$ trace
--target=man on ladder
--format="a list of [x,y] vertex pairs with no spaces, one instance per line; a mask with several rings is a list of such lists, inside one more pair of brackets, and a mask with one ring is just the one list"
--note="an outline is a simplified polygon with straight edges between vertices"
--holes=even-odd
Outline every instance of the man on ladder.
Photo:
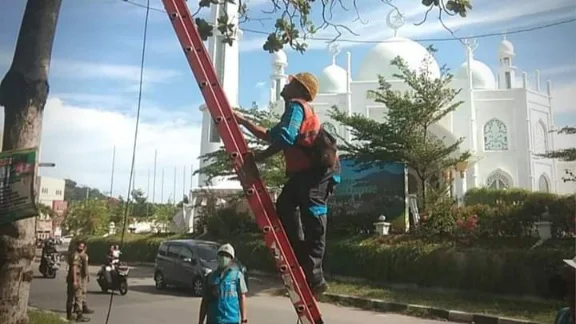
[[254,156],[255,162],[260,162],[281,151],[284,152],[288,180],[276,202],[277,212],[311,289],[316,297],[329,289],[323,274],[322,264],[326,245],[327,201],[335,186],[340,181],[335,139],[322,128],[319,120],[309,103],[315,99],[318,91],[318,81],[311,73],[300,73],[289,77],[289,83],[283,88],[281,95],[285,101],[285,110],[278,125],[268,129],[256,125],[236,112],[237,123],[247,128],[255,136],[270,143],[268,148]]

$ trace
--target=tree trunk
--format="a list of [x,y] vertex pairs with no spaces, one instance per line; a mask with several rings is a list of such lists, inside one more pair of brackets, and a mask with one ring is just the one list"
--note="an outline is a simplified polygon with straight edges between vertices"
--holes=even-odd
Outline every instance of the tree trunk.
[[[4,106],[5,110],[3,149],[7,150],[37,147],[40,142],[42,115],[48,94],[48,74],[54,37],[61,0],[28,0],[19,34],[13,61],[9,70],[0,85],[0,106]],[[32,263],[35,252],[34,240],[35,236],[34,228],[35,218],[29,218],[0,227],[0,324],[28,324],[27,310],[30,284],[33,277]]]

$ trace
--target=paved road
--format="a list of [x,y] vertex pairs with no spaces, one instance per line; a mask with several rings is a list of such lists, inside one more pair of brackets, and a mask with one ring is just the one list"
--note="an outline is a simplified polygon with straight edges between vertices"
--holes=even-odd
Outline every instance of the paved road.
[[[183,292],[174,290],[156,291],[151,277],[151,268],[137,267],[132,270],[129,282],[130,290],[126,296],[114,295],[109,324],[153,324],[165,322],[172,324],[197,323],[198,311],[200,299]],[[251,278],[249,285],[251,290],[248,307],[250,323],[263,324],[295,324],[296,316],[288,298],[282,297],[274,297],[261,292],[273,283],[256,278]],[[381,314],[326,304],[320,304],[325,322],[329,324],[372,323],[417,324],[431,324],[443,322],[413,318],[394,314]],[[30,299],[30,305],[62,313],[65,309],[65,271],[60,271],[57,279],[44,279],[37,275],[32,283]],[[110,300],[110,295],[101,293],[95,279],[90,282],[88,297],[89,305],[97,312],[91,316],[93,323],[106,323],[106,314]],[[92,276],[94,279],[98,267],[91,267]],[[34,265],[37,271],[38,263]]]

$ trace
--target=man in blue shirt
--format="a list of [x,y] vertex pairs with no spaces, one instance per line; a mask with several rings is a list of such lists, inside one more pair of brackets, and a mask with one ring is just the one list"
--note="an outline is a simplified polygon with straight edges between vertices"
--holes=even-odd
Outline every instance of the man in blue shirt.
[[247,323],[246,304],[246,300],[247,288],[244,277],[237,265],[233,262],[235,255],[234,248],[229,244],[223,244],[218,251],[218,268],[207,276],[204,285],[204,290],[200,308],[199,324],[203,324],[206,318],[206,324],[230,324]]
[[324,164],[317,157],[330,156],[321,152],[318,140],[328,138],[323,136],[320,122],[309,103],[314,100],[318,90],[317,79],[309,73],[301,73],[290,77],[290,81],[284,88],[281,94],[285,102],[285,110],[279,123],[270,129],[266,129],[257,125],[237,113],[236,120],[257,137],[270,143],[268,148],[254,157],[257,163],[281,151],[284,151],[288,180],[277,200],[276,205],[279,217],[314,295],[318,296],[328,289],[323,273],[322,266],[326,244],[327,202],[340,178],[336,172],[339,167],[335,149],[331,150],[334,163]]
[[558,311],[555,319],[554,324],[575,324],[576,314],[575,310],[576,306],[575,289],[576,284],[575,280],[576,276],[576,257],[572,259],[562,260],[566,264],[562,269],[561,275],[562,285],[563,283],[562,292],[563,297],[568,304],[568,307],[563,308]]

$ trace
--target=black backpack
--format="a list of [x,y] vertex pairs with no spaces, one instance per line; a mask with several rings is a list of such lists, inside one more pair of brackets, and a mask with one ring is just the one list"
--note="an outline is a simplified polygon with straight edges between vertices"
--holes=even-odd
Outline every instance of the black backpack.
[[331,134],[321,125],[315,140],[312,146],[303,148],[311,160],[313,165],[316,166],[329,169],[333,169],[337,165],[338,161],[337,150],[337,139]]

